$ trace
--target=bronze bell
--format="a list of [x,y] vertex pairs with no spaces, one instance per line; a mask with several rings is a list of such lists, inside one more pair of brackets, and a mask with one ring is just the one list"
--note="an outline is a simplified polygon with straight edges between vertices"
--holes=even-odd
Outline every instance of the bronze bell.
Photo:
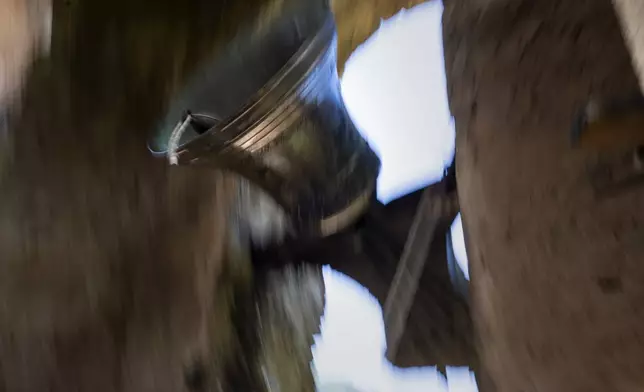
[[150,147],[154,154],[167,157],[173,164],[212,164],[237,172],[265,190],[283,209],[297,236],[324,236],[332,234],[354,222],[367,208],[375,193],[376,181],[380,168],[380,160],[360,134],[349,116],[342,99],[336,65],[337,38],[335,22],[330,9],[300,6],[276,18],[259,34],[255,31],[242,32],[229,44],[229,48],[194,79],[171,107],[159,134]]

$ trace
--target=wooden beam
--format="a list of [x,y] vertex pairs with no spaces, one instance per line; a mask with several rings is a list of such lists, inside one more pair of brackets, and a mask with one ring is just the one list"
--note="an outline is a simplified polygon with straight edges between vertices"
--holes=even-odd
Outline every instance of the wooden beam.
[[444,221],[446,216],[453,216],[458,210],[458,204],[456,193],[444,194],[442,191],[445,187],[430,187],[424,191],[406,243],[384,306],[385,327],[387,331],[387,355],[391,357],[395,356],[406,325],[407,319],[414,300],[421,276],[428,258],[428,253],[438,224]]
[[644,389],[644,341],[641,334],[644,317],[641,304],[644,275],[642,233],[644,189],[629,189],[609,200],[596,200],[588,169],[605,157],[599,152],[572,148],[568,132],[575,117],[591,97],[605,98],[620,97],[638,90],[638,83],[610,0],[587,0],[579,2],[517,0],[513,6],[495,8],[483,13],[472,12],[468,2],[446,1],[443,23],[446,68],[451,108],[455,118],[459,193],[471,273],[470,298],[482,366],[499,391],[635,391]]

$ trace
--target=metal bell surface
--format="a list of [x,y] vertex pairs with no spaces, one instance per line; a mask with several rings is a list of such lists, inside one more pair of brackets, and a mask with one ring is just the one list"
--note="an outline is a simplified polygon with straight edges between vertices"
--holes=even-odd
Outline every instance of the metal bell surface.
[[229,44],[228,48],[196,76],[172,105],[150,148],[154,154],[167,158],[172,164],[213,165],[239,173],[264,190],[285,211],[295,236],[328,236],[351,224],[366,210],[375,193],[376,181],[380,168],[380,160],[359,132],[348,114],[341,95],[336,63],[337,36],[335,23],[330,9],[300,6],[274,19],[261,31],[242,31]]

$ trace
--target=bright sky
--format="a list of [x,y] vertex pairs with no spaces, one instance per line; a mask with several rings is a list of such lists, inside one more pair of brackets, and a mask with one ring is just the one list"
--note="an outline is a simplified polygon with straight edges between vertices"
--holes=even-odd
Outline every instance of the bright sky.
[[[454,152],[454,129],[448,107],[442,45],[441,25],[442,3],[436,0],[399,14],[383,24],[377,33],[354,54],[347,65],[342,82],[343,95],[351,116],[382,159],[383,166],[378,185],[378,198],[385,202],[440,180],[445,166],[451,162]],[[402,370],[395,368],[384,359],[385,342],[382,309],[365,288],[349,278],[328,268],[324,273],[327,290],[327,302],[321,336],[316,340],[314,365],[321,385],[321,392],[350,392],[342,384],[352,386],[361,392],[421,392],[448,391],[471,392],[478,390],[468,369],[448,369],[448,385],[443,381],[434,368]],[[456,257],[466,270],[467,264],[460,219],[453,226]]]
[[442,45],[441,23],[442,3],[433,1],[400,13],[384,22],[379,30],[349,59],[342,82],[342,89],[348,110],[357,126],[379,154],[383,162],[383,166],[378,185],[378,199],[386,202],[441,179],[445,164],[451,162],[454,151],[454,129],[448,107]]

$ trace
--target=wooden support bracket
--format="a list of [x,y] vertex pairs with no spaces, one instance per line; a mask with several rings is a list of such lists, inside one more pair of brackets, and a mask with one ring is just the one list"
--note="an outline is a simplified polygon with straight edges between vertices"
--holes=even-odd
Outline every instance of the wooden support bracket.
[[459,209],[457,196],[456,192],[445,193],[444,187],[429,187],[423,193],[398,266],[387,296],[384,308],[384,316],[387,333],[387,354],[389,358],[395,356],[401,339],[405,329],[410,310],[412,306],[422,273],[427,261],[429,249],[437,227],[447,216],[453,217]]

